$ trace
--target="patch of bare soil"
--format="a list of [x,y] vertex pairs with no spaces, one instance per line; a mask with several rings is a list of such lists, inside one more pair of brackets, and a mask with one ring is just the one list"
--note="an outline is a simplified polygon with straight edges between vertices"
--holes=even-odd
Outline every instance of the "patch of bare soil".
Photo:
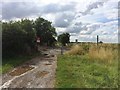
[[24,65],[22,66],[17,68],[9,73],[9,75],[14,76],[18,76],[28,71],[33,69],[35,67],[32,67],[28,65]]
[[44,71],[40,72],[37,72],[36,75],[37,78],[42,77],[43,77],[49,73],[50,72]]

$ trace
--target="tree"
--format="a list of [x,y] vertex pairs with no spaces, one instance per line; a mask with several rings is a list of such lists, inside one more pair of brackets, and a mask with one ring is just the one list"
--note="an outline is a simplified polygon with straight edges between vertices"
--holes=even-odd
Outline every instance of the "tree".
[[36,31],[33,27],[33,21],[31,21],[27,19],[23,20],[22,18],[21,22],[21,26],[22,28],[26,33],[25,41],[26,39],[25,43],[28,45],[26,46],[30,46],[32,49],[35,45],[36,33]]
[[64,46],[68,43],[70,42],[70,34],[68,33],[64,33],[58,36],[58,40],[61,44],[62,42],[62,46],[63,44]]
[[[41,43],[42,44],[46,43],[48,45],[52,44],[56,41],[55,38],[56,34],[57,35],[55,31],[55,28],[51,25],[51,21],[50,23],[49,21],[39,17],[40,18],[37,18],[34,24],[34,27],[37,33],[37,37],[40,37]],[[51,42],[52,41],[54,42]]]
[[12,21],[8,23],[3,23],[2,26],[2,49],[3,53],[2,51],[3,55],[3,58],[5,56],[9,56],[19,54],[22,52],[23,52],[24,48],[24,45],[26,33],[21,27],[20,23],[16,22],[12,22]]
[[98,42],[102,44],[103,42],[102,41]]
[[16,21],[13,22],[13,21],[3,23],[2,26],[2,45],[3,57],[16,55],[23,54],[29,54],[33,51],[31,50],[34,50],[35,44],[34,40],[35,42],[36,33],[34,29],[33,30],[33,26],[32,21],[25,19],[26,20]]
[[55,31],[55,28],[50,24],[52,23],[44,19],[39,17],[40,18],[38,18],[34,21],[27,19],[23,19],[19,21],[12,21],[6,22],[2,22],[2,50],[3,54],[2,52],[3,57],[6,56],[4,57],[8,56],[12,56],[24,54],[29,54],[34,50],[36,50],[36,37],[40,37],[40,40],[42,44],[47,43],[47,45],[52,45],[56,41],[55,36],[57,35]]

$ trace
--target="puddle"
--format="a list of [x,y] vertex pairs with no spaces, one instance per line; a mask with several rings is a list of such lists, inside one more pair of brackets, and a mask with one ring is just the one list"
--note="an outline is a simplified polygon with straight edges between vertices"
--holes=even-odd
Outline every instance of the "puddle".
[[52,57],[54,57],[54,55],[49,55]]
[[45,56],[45,58],[50,58],[50,56]]
[[44,60],[51,61],[53,61],[53,59],[49,58],[44,58]]
[[49,73],[50,72],[44,71],[40,71],[42,72],[37,72],[36,76],[37,78],[42,77],[43,77]]
[[54,55],[46,55],[45,58],[50,58],[54,57]]
[[42,54],[46,56],[49,54]]
[[35,67],[32,67],[28,65],[24,65],[24,66],[19,67],[14,70],[13,71],[9,73],[9,75],[14,76],[18,76],[28,71],[33,69]]
[[45,63],[47,64],[43,64],[46,65],[53,65],[50,63]]

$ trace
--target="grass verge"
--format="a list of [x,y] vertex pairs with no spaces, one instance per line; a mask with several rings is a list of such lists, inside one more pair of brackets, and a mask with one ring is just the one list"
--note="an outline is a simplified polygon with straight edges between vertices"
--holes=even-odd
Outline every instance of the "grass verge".
[[114,60],[112,64],[101,62],[98,61],[100,60],[88,60],[90,59],[89,57],[84,55],[85,56],[73,55],[65,55],[61,56],[62,55],[58,56],[57,68],[56,75],[56,88],[117,88],[118,86],[118,65],[116,61],[118,60]]
[[34,54],[27,56],[29,55],[20,56],[9,58],[3,59],[2,62],[2,66],[0,66],[0,73],[4,73],[3,74],[9,71],[15,67],[20,65],[29,60],[30,60],[35,57],[41,54],[39,53],[41,52],[38,52]]

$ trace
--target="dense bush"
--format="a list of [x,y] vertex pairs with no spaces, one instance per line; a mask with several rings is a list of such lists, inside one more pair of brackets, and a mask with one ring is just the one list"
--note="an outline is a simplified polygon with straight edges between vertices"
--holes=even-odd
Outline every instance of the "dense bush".
[[[30,48],[32,44],[34,45],[33,39],[34,41],[35,35],[34,31],[31,27],[31,31],[30,32],[26,30],[28,29],[23,28],[21,22],[10,22],[8,23],[3,23],[2,28],[2,45],[3,57],[20,54],[27,52],[26,48],[27,49],[29,46]],[[27,36],[30,34],[31,34],[31,36]],[[28,41],[29,38],[29,43]]]
[[54,43],[55,39],[54,37],[56,36],[55,28],[50,24],[52,23],[48,21],[43,19],[44,18],[39,18],[34,21],[26,19],[23,20],[23,19],[19,21],[12,21],[6,22],[2,22],[2,53],[3,57],[12,56],[14,56],[22,54],[31,54],[34,50],[35,52],[36,42],[36,37],[40,37],[41,41],[41,43],[47,43],[47,45],[50,45]]

